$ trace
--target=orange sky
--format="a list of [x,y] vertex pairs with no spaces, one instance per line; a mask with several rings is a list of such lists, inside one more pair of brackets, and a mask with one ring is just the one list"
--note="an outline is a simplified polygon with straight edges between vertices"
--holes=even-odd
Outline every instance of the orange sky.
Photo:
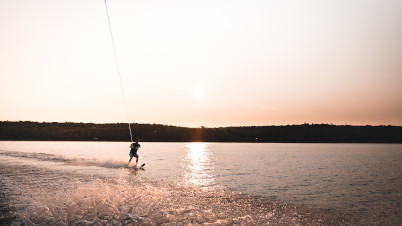
[[[306,122],[363,125],[402,125],[402,4],[401,0],[311,1],[273,1],[263,0],[241,1],[232,0],[178,1],[150,1],[110,0],[108,3],[130,120],[139,123],[153,123],[197,127],[297,124]],[[70,1],[48,0],[16,0],[0,1],[0,120],[64,121],[83,122],[127,122],[103,0]]]

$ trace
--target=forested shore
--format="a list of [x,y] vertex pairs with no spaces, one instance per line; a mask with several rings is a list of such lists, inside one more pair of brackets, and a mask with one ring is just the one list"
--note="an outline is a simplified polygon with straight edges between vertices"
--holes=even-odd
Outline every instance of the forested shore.
[[[343,125],[321,124],[309,124],[274,126],[245,126],[247,127],[192,128],[155,124],[141,124],[133,123],[131,126],[134,138],[138,137],[145,142],[191,142],[195,141],[212,142],[267,142],[290,143],[402,143],[402,126],[359,126]],[[97,124],[93,123],[53,122],[42,122],[20,121],[16,122],[2,121],[0,124],[0,140],[52,141],[130,141],[129,129],[127,123],[117,123]]]

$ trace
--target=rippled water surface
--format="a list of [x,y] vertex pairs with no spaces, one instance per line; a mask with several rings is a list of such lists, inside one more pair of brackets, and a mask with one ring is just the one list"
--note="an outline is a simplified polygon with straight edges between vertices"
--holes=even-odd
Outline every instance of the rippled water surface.
[[182,224],[269,224],[386,224],[397,225],[401,223],[402,201],[402,145],[398,144],[260,144],[224,143],[141,143],[139,164],[146,163],[144,169],[127,168],[129,143],[119,142],[15,142],[6,141],[0,142],[1,212],[5,223],[78,224],[161,224],[165,223]]

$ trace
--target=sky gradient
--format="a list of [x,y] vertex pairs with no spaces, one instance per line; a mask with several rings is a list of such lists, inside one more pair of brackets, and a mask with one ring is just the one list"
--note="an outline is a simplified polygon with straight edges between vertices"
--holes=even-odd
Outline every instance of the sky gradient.
[[[299,124],[305,122],[362,125],[402,125],[402,0],[286,1],[253,0],[249,1],[224,0],[184,1],[149,1],[109,0],[108,4],[130,121],[140,123],[152,123],[196,127]],[[127,121],[103,0],[35,0],[0,0],[0,120],[62,121],[107,123]]]

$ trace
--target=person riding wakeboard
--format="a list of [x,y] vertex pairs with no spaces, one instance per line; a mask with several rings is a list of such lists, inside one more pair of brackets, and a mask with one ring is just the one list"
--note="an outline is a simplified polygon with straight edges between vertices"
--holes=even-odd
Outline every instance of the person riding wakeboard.
[[128,164],[129,165],[133,157],[136,157],[136,163],[135,167],[136,167],[138,163],[139,157],[137,153],[138,149],[142,146],[137,142],[139,142],[139,138],[137,138],[135,143],[132,143],[130,146],[131,150],[130,148],[130,152],[129,154],[130,158]]

